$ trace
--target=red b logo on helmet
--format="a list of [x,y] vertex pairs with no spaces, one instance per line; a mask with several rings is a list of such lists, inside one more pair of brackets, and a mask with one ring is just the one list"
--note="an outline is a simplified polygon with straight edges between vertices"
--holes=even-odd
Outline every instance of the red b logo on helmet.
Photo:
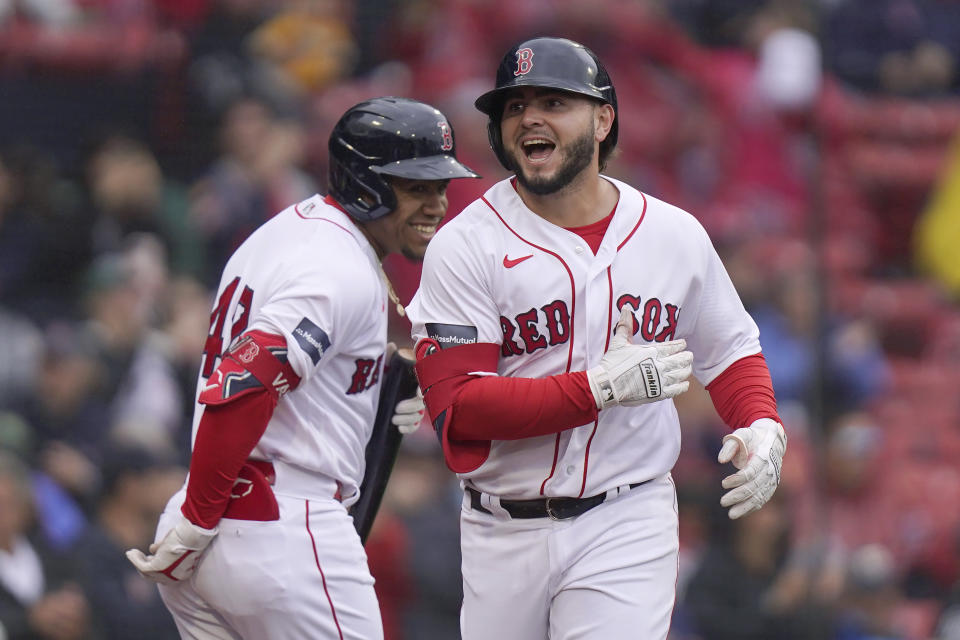
[[438,125],[441,131],[442,140],[441,143],[441,149],[445,151],[450,151],[453,147],[453,139],[450,127],[446,121],[439,121]]
[[532,70],[532,58],[534,54],[533,50],[529,48],[523,48],[516,51],[517,63],[517,68],[514,72],[515,76],[525,75]]

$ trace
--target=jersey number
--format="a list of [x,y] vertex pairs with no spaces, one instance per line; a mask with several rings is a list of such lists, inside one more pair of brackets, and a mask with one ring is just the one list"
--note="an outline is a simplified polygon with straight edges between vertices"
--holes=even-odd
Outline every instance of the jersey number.
[[[216,306],[211,314],[210,323],[210,331],[204,346],[201,376],[206,379],[211,375],[222,352],[223,346],[223,331],[232,298],[240,283],[238,276],[227,286],[219,298]],[[229,344],[247,328],[253,296],[253,291],[250,287],[245,285],[238,300],[238,305],[242,307],[242,311],[232,325]]]

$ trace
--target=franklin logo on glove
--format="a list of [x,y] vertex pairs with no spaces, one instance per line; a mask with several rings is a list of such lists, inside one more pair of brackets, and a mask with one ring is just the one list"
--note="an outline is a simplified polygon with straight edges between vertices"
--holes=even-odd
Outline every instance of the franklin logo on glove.
[[661,390],[660,381],[655,364],[652,359],[648,359],[641,362],[639,366],[643,372],[643,375],[646,382],[647,396],[653,398],[658,398],[661,394]]
[[624,306],[615,329],[609,348],[597,366],[587,371],[587,377],[599,410],[615,405],[636,406],[665,398],[672,398],[687,390],[692,369],[693,354],[686,350],[686,343],[683,339],[650,345],[634,345],[631,340],[634,316],[630,306]]

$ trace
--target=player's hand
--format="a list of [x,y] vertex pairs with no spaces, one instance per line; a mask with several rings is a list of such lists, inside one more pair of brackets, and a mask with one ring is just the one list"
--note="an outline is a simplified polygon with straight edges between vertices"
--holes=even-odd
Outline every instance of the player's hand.
[[608,349],[598,365],[586,372],[598,409],[604,409],[616,405],[635,406],[676,396],[688,389],[693,359],[692,353],[686,350],[686,343],[683,339],[650,345],[635,345],[631,343],[634,318],[631,309],[625,306],[622,311]]
[[767,418],[754,421],[749,427],[740,428],[725,436],[718,457],[720,463],[732,462],[739,471],[723,479],[722,488],[730,490],[721,499],[721,506],[730,508],[728,514],[731,519],[736,519],[759,508],[767,502],[774,493],[780,481],[782,459],[786,449],[787,439],[784,429],[777,421]]
[[172,584],[189,578],[196,568],[203,552],[217,534],[219,529],[204,529],[192,523],[185,517],[181,515],[177,525],[167,533],[161,541],[153,544],[149,548],[150,555],[146,555],[138,549],[129,549],[125,555],[144,577],[155,582],[166,584]]
[[407,435],[417,430],[423,420],[425,409],[425,405],[422,394],[419,387],[415,396],[399,401],[396,406],[394,414],[392,418],[392,423],[396,425],[401,434]]

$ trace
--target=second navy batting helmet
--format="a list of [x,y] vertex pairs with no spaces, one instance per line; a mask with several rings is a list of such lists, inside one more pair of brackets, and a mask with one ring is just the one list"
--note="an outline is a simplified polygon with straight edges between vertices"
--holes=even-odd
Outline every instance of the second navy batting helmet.
[[332,130],[329,140],[329,193],[355,219],[362,222],[374,220],[390,213],[397,205],[396,197],[385,176],[424,180],[446,180],[454,178],[476,178],[481,177],[455,158],[453,129],[444,115],[434,107],[408,98],[380,97],[359,103],[345,112]]
[[491,145],[501,163],[509,169],[509,165],[504,154],[500,130],[500,122],[506,95],[513,88],[525,86],[551,88],[583,95],[611,105],[614,109],[615,117],[611,130],[600,146],[601,166],[617,144],[618,135],[617,102],[615,89],[608,73],[596,55],[583,45],[567,39],[551,37],[540,37],[525,41],[512,48],[504,55],[497,72],[495,88],[481,95],[475,102],[475,107],[490,117],[488,132]]

